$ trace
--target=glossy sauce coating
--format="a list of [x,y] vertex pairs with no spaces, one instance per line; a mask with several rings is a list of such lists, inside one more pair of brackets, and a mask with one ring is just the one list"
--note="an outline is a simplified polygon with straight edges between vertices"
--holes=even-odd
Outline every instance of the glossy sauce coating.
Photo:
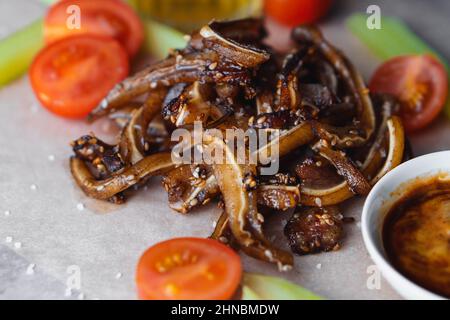
[[436,177],[425,180],[416,182],[410,187],[410,191],[392,207],[385,220],[383,230],[384,245],[389,259],[396,269],[411,280],[429,290],[449,298],[450,294],[450,181]]

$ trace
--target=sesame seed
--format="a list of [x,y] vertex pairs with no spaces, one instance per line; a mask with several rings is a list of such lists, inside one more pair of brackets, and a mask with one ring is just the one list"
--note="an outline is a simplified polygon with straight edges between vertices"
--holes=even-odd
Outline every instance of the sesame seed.
[[227,242],[228,244],[228,239],[225,237],[221,236],[220,238],[219,236],[219,241],[226,244]]
[[8,216],[12,213],[8,210],[6,210],[4,213],[5,216]]
[[39,109],[37,105],[36,104],[32,104],[30,108],[32,113],[36,113],[38,110]]
[[79,211],[83,211],[85,209],[85,205],[82,203],[78,203],[76,206]]
[[16,242],[15,241],[14,246],[16,249],[20,249],[22,247],[22,243],[20,242]]
[[48,158],[49,161],[51,162],[55,161],[55,156],[53,155],[49,155]]
[[36,266],[35,264],[31,264],[27,267],[26,274],[28,275],[32,275],[34,274],[34,270]]
[[5,238],[5,242],[7,243],[11,243],[13,240],[14,239],[10,236],[8,236]]
[[320,198],[315,198],[315,204],[320,207],[322,207],[322,202]]
[[31,186],[30,184],[30,189],[34,191],[37,190],[37,185],[36,184],[32,184]]

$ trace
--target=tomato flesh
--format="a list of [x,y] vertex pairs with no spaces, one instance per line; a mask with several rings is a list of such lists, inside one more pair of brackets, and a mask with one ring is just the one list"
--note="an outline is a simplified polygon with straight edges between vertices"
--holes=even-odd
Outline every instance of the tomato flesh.
[[401,104],[401,115],[406,131],[411,132],[417,131],[426,127],[436,118],[443,108],[447,100],[448,88],[448,78],[444,67],[437,59],[430,55],[409,55],[396,57],[386,62],[377,69],[372,78],[369,87],[372,92],[387,93],[396,96],[399,100]]
[[[113,37],[123,45],[130,56],[134,56],[138,51],[143,42],[144,36],[143,27],[136,13],[127,5],[119,0],[63,0],[52,6],[46,16],[44,26],[44,32],[46,41],[50,43],[65,37],[78,34],[93,34]],[[79,9],[79,15],[80,29],[76,28],[76,11],[71,11],[72,6],[77,6]]]
[[265,13],[280,23],[291,27],[303,24],[307,24],[315,22],[327,14],[334,0],[265,0]]
[[128,75],[129,67],[127,54],[120,44],[112,38],[92,35],[81,35],[63,39],[52,44],[43,49],[35,58],[29,72],[31,84],[40,102],[49,110],[59,115],[71,118],[78,118],[86,116],[114,86]]
[[242,268],[239,257],[233,250],[221,243],[212,239],[190,238],[178,238],[159,243],[148,249],[142,256],[138,264],[136,279],[140,299],[157,300],[177,300],[181,299],[194,300],[217,300],[230,299],[234,294],[239,286],[242,275]]

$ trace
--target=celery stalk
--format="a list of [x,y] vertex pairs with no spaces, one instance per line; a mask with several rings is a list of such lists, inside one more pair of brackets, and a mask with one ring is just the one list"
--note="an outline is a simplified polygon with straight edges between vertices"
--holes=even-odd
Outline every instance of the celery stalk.
[[245,300],[322,300],[323,298],[313,293],[306,289],[281,278],[267,276],[249,273],[245,273],[243,279],[243,294],[242,299]]
[[176,30],[159,23],[147,19],[143,21],[143,22],[146,35],[143,47],[144,50],[149,53],[153,56],[159,59],[162,59],[166,57],[170,49],[175,48],[182,48],[186,46],[186,41],[183,36],[183,34]]
[[0,87],[19,77],[26,72],[33,59],[33,58],[43,45],[42,24],[42,20],[38,20],[17,32],[0,41]]
[[[417,36],[414,32],[410,30],[406,24],[399,20],[391,17],[382,16],[382,28],[372,30],[367,28],[366,22],[367,16],[360,14],[353,14],[346,22],[347,26],[353,34],[361,40],[364,44],[368,46],[371,51],[382,60],[387,60],[399,55],[418,54],[432,54],[440,60],[446,68],[448,76],[450,73],[450,68],[448,63],[443,56],[438,53]],[[450,118],[450,100],[447,100],[445,111]],[[450,91],[450,78],[449,80],[449,93]]]

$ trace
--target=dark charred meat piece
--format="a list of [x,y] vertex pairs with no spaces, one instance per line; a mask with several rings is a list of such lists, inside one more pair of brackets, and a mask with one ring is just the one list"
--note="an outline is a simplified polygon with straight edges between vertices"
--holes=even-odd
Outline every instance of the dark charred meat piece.
[[338,250],[340,247],[340,243],[343,233],[343,218],[336,207],[325,207],[323,208],[309,208],[296,213],[291,217],[286,226],[284,232],[287,238],[292,251],[300,255],[304,255],[326,251]]
[[114,173],[124,168],[125,164],[122,159],[119,152],[119,147],[107,144],[95,137],[90,135],[86,135],[72,142],[73,151],[77,157],[88,163],[93,174],[99,179],[104,179]]
[[285,211],[297,207],[300,199],[300,189],[295,186],[264,185],[258,188],[258,204],[276,210]]

